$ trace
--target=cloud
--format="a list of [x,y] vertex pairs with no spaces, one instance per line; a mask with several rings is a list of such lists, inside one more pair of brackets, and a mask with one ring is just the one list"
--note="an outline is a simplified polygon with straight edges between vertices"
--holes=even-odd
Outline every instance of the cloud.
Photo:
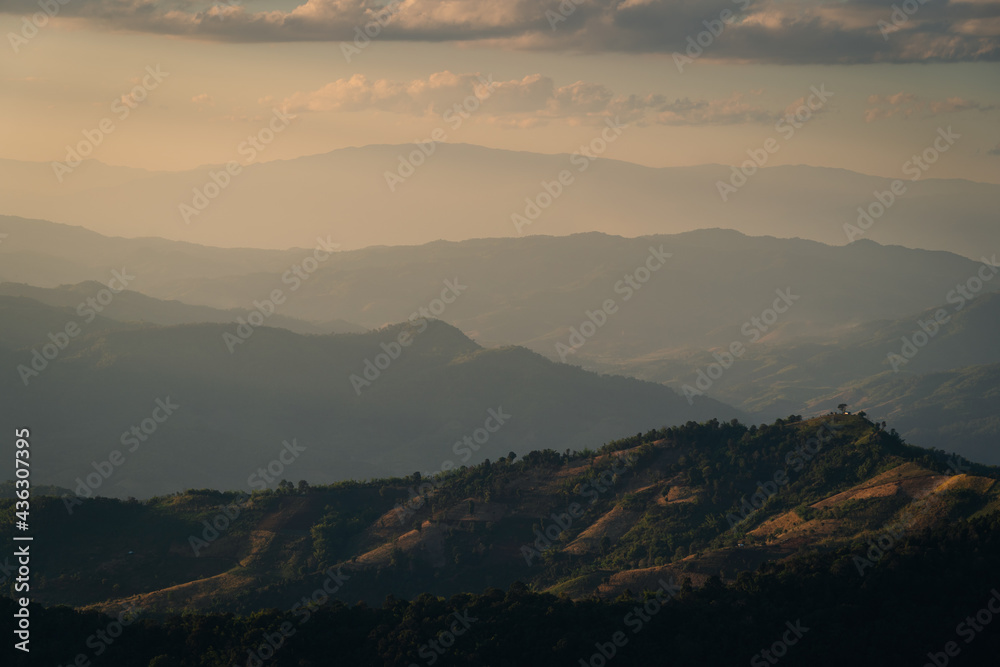
[[[291,9],[251,10],[233,3],[214,4],[192,0],[74,0],[60,7],[60,16],[81,17],[111,29],[121,29],[223,41],[250,42],[324,41],[343,42],[369,38],[362,32],[367,24],[374,40],[477,43],[504,48],[572,52],[626,52],[670,54],[683,51],[711,26],[723,32],[709,41],[701,57],[724,61],[802,64],[841,64],[887,62],[1000,61],[1000,1],[972,0],[922,3],[912,15],[893,15],[895,5],[889,0],[522,0],[395,0],[386,4],[384,0],[308,0]],[[30,14],[37,12],[36,0],[6,0],[0,12]]]
[[782,116],[788,117],[807,118],[826,113],[831,110],[831,106],[824,103],[819,104],[810,101],[811,95],[803,96],[795,100],[784,109]]
[[[489,83],[488,78],[472,74],[454,74],[448,71],[431,74],[427,79],[417,79],[407,82],[398,82],[385,79],[369,80],[364,74],[356,74],[349,78],[339,79],[311,92],[295,94],[285,99],[281,106],[290,112],[307,111],[330,111],[343,112],[375,110],[413,115],[439,114],[470,96],[482,98],[484,84]],[[531,83],[519,90],[526,98],[531,92]],[[509,87],[504,96],[512,97]]]
[[992,148],[991,148],[986,151],[987,155],[996,156],[1000,156],[1000,142]]
[[865,121],[869,123],[894,117],[909,118],[925,118],[939,115],[972,110],[983,112],[996,110],[998,106],[984,104],[980,102],[959,97],[953,97],[942,100],[928,100],[911,93],[900,92],[892,95],[871,95],[867,101],[869,107],[865,109],[864,116]]
[[203,93],[195,96],[191,98],[191,102],[198,106],[199,108],[210,107],[215,105],[213,98],[207,93]]
[[699,100],[695,101],[685,98],[666,105],[655,117],[656,122],[667,125],[713,125],[751,123],[774,123],[782,114],[772,112],[750,103],[746,100],[755,95],[735,92],[727,98],[712,100]]
[[[476,120],[507,128],[531,128],[558,120],[574,125],[602,123],[606,118],[616,118],[625,123],[680,125],[713,125],[773,122],[785,112],[770,110],[752,102],[763,91],[737,92],[723,99],[677,99],[671,102],[663,94],[619,95],[603,84],[579,81],[560,87],[549,77],[534,73],[519,79],[496,81],[489,75],[443,71],[425,78],[408,81],[372,80],[361,74],[339,79],[312,91],[295,93],[282,101],[279,105],[290,112],[345,112],[378,111],[416,116],[439,116],[458,105],[475,114]],[[261,103],[274,104],[274,99],[262,98]]]

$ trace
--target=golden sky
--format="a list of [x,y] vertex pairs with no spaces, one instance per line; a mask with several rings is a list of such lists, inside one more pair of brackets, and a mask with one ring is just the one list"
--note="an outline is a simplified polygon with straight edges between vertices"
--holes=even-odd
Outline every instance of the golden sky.
[[[542,153],[570,153],[591,139],[609,117],[633,127],[604,156],[656,167],[739,162],[773,136],[781,145],[769,164],[810,164],[896,177],[906,161],[932,144],[938,128],[950,127],[962,137],[926,176],[1000,183],[1000,1],[928,4],[894,25],[891,3],[713,0],[703,3],[656,0],[497,3],[478,0],[379,2],[352,0],[312,0],[297,7],[295,2],[204,3],[127,0],[7,0],[0,9],[0,118],[0,158],[44,162],[66,159],[66,149],[101,127],[113,127],[88,156],[109,164],[175,171],[232,160],[241,142],[264,127],[274,108],[296,115],[295,127],[258,153],[256,160],[286,159],[357,145],[418,142],[442,127],[451,141]],[[464,116],[456,115],[455,106],[469,100],[483,80],[492,82],[491,93]],[[809,111],[805,106],[815,88],[830,91],[829,98]],[[797,126],[792,137],[778,131],[783,118]],[[366,26],[375,38],[354,41]],[[948,35],[935,32],[944,21]]]

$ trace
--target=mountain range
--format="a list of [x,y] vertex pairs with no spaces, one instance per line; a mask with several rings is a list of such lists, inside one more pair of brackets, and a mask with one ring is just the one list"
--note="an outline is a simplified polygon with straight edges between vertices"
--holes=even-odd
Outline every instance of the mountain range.
[[[243,344],[225,345],[221,334],[236,335],[236,327],[276,327],[300,334],[358,332],[395,326],[414,317],[444,320],[464,333],[453,354],[462,355],[470,338],[492,355],[512,344],[584,369],[666,384],[686,398],[711,397],[729,405],[724,415],[753,415],[765,421],[792,413],[819,414],[842,401],[893,422],[904,436],[984,462],[999,463],[994,411],[980,399],[982,384],[955,378],[987,378],[981,367],[1000,362],[991,335],[1000,316],[992,256],[983,263],[946,252],[916,250],[861,240],[846,246],[829,246],[812,241],[746,236],[735,231],[709,230],[630,239],[593,233],[562,237],[534,236],[341,251],[326,245],[281,251],[212,248],[161,239],[121,239],[52,223],[3,216],[0,227],[7,236],[0,245],[1,293],[71,310],[111,285],[116,272],[127,277],[127,288],[110,300],[85,335],[131,326],[138,339],[155,339],[154,326],[217,324],[214,346],[228,356],[232,346],[234,369],[250,363],[235,351],[283,342],[265,358],[292,344],[271,331]],[[12,398],[23,379],[16,370],[54,332],[80,316],[34,306],[36,319],[10,323],[6,344],[18,353],[11,367]],[[905,402],[915,386],[926,396],[947,395],[959,409],[915,409]],[[180,358],[199,355],[186,349],[198,327],[181,327],[175,354]],[[124,338],[112,338],[100,354],[116,359]],[[364,465],[349,469],[364,477],[390,473]],[[675,413],[670,411],[641,424],[670,425]],[[379,348],[355,356],[355,374]],[[195,371],[178,361],[172,373]],[[71,483],[74,475],[51,483]]]
[[[995,203],[1000,197],[1000,185],[952,179],[944,180],[901,172],[896,179],[871,176],[845,170],[800,165],[757,168],[736,191],[723,197],[718,183],[732,183],[734,168],[718,165],[654,168],[608,159],[499,150],[464,144],[438,143],[432,155],[391,190],[385,173],[397,173],[401,160],[417,148],[413,145],[377,145],[342,149],[324,154],[245,165],[228,181],[225,165],[210,165],[183,172],[153,172],[86,161],[60,182],[50,164],[0,160],[0,212],[79,225],[110,235],[152,236],[224,247],[280,248],[311,245],[316,237],[329,235],[347,250],[382,244],[418,245],[440,239],[452,241],[537,234],[558,236],[611,229],[628,237],[675,233],[713,227],[735,229],[747,234],[798,237],[839,245],[864,237],[883,243],[953,252],[977,259],[982,250],[1000,248],[1000,235],[995,226]],[[892,195],[892,181],[900,181],[902,195]],[[869,224],[857,208],[876,213]]]
[[[280,479],[306,479],[314,483],[436,471],[514,452],[522,454],[557,440],[569,448],[616,436],[626,429],[647,429],[715,416],[738,417],[743,413],[706,397],[692,405],[667,386],[621,377],[606,377],[551,361],[521,347],[485,349],[442,321],[422,319],[361,334],[303,335],[283,329],[234,323],[163,326],[98,318],[89,323],[73,309],[48,306],[24,297],[0,297],[1,320],[19,325],[0,334],[0,363],[6,370],[0,393],[5,405],[4,424],[31,423],[52,452],[33,469],[34,482],[72,487],[81,498],[94,494],[139,497],[213,485],[245,489],[276,485]],[[284,474],[253,476],[277,460]],[[291,465],[288,447],[304,452],[303,462]],[[43,332],[40,338],[28,337],[25,332]],[[75,323],[77,336],[65,333]]]

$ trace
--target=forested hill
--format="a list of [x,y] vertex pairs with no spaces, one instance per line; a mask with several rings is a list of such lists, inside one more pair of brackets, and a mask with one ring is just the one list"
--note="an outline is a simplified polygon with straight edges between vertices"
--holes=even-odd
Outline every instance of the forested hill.
[[[513,667],[622,664],[637,667],[776,664],[809,667],[842,667],[846,665],[908,666],[951,662],[976,667],[994,666],[1000,643],[994,612],[999,598],[996,564],[1000,559],[1000,517],[996,515],[960,522],[907,537],[885,557],[885,563],[861,577],[850,564],[851,548],[766,566],[726,584],[713,576],[700,588],[668,580],[660,591],[608,601],[594,599],[575,600],[515,583],[506,591],[490,588],[479,594],[458,594],[445,599],[423,594],[411,602],[388,596],[379,606],[328,601],[313,608],[273,609],[242,617],[229,614],[187,614],[163,620],[145,617],[138,608],[126,627],[116,626],[116,618],[90,611],[32,606],[33,620],[51,639],[14,659],[15,665],[66,665],[79,656],[110,667],[310,667],[380,665],[394,666]],[[12,600],[0,596],[0,614],[12,614]]]
[[865,416],[837,414],[805,421],[796,416],[760,427],[713,420],[641,433],[582,452],[544,450],[454,469],[443,474],[315,486],[282,482],[278,490],[250,494],[200,490],[140,501],[35,498],[36,540],[49,546],[38,554],[37,623],[60,625],[59,640],[38,649],[56,665],[88,650],[87,638],[125,609],[137,616],[99,664],[170,666],[254,665],[261,646],[277,667],[337,664],[427,664],[482,665],[585,664],[603,647],[629,665],[685,665],[766,663],[746,649],[767,650],[797,627],[801,635],[787,649],[787,665],[915,664],[954,640],[972,665],[996,648],[996,633],[972,632],[968,648],[955,626],[990,602],[1000,555],[998,470],[909,444]]
[[698,585],[714,574],[729,580],[762,564],[813,550],[827,551],[855,543],[863,554],[868,540],[890,529],[910,533],[941,522],[989,514],[1000,506],[999,470],[906,444],[894,433],[860,415],[835,415],[804,421],[795,416],[764,426],[712,421],[650,431],[580,452],[540,450],[518,458],[513,452],[471,467],[459,466],[433,477],[414,476],[316,486],[273,479],[276,490],[245,492],[194,490],[140,502],[65,496],[35,499],[41,535],[51,545],[38,569],[46,575],[34,598],[48,604],[94,605],[109,610],[123,604],[140,604],[153,614],[195,609],[246,612],[266,606],[285,606],[330,567],[342,567],[353,579],[345,600],[378,603],[388,594],[407,598],[427,592],[444,595],[508,586],[516,581],[576,597],[614,598],[628,590],[636,593],[664,576],[689,577]]

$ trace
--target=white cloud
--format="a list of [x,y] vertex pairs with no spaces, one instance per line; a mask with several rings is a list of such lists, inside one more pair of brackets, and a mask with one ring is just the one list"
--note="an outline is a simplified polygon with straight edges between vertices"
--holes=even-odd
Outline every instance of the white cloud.
[[201,93],[191,98],[191,102],[200,108],[211,107],[215,105],[213,98],[207,93]]
[[974,100],[969,100],[959,97],[953,97],[942,100],[928,100],[911,93],[901,92],[889,95],[871,95],[867,101],[869,106],[865,109],[864,116],[865,122],[872,122],[896,117],[901,118],[924,118],[944,114],[973,110],[983,112],[997,110],[997,105],[987,105]]
[[[386,79],[371,79],[361,74],[339,79],[312,91],[295,93],[282,101],[280,106],[292,112],[343,112],[376,111],[417,116],[439,115],[474,95],[482,100],[476,105],[475,120],[506,128],[529,128],[559,120],[573,125],[602,123],[606,118],[618,117],[622,122],[679,125],[762,123],[772,122],[781,115],[781,111],[768,109],[752,101],[763,91],[735,92],[727,98],[707,100],[678,99],[670,103],[665,95],[655,93],[622,95],[599,83],[579,81],[560,87],[549,77],[533,73],[520,79],[493,81],[492,76],[475,73],[458,74],[443,70],[424,79],[397,81]],[[487,96],[483,82],[489,82],[491,91]],[[265,98],[268,104],[273,104],[272,98]]]

